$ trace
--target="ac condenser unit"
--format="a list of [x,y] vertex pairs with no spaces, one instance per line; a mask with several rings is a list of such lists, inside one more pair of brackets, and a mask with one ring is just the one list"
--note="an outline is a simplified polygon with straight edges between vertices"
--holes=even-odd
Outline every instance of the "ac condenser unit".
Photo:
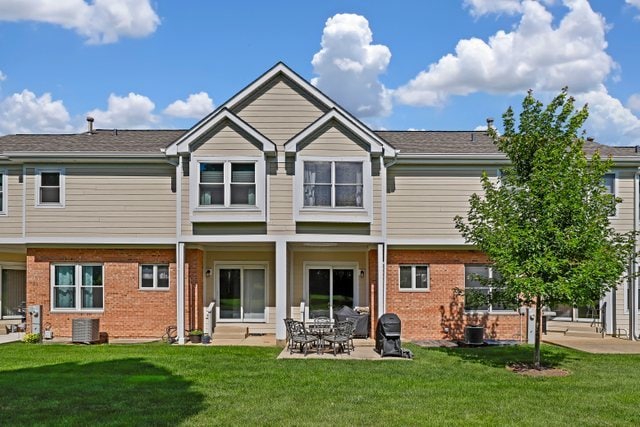
[[88,344],[98,342],[100,341],[99,328],[99,319],[80,318],[78,319],[72,319],[72,343],[83,343]]

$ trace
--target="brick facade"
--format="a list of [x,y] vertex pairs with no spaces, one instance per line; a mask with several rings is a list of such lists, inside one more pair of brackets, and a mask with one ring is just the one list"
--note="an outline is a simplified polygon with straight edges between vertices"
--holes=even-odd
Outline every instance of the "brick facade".
[[[106,332],[110,338],[130,337],[143,338],[160,338],[168,325],[176,325],[176,249],[136,249],[128,248],[106,249],[28,248],[27,253],[27,304],[41,304],[43,309],[42,325],[50,323],[54,335],[60,337],[71,337],[72,318],[100,318],[100,332]],[[99,313],[63,312],[51,312],[51,265],[56,263],[97,263],[103,265],[104,309]],[[199,319],[193,319],[196,327],[201,326],[201,304],[195,304],[195,299],[187,300],[187,290],[191,289],[193,298],[202,297],[202,250],[188,250],[186,256],[185,276],[190,280],[185,280],[185,301],[187,313]],[[170,276],[169,290],[155,290],[139,289],[139,264],[168,264]],[[189,301],[193,305],[200,308],[200,316],[197,308],[193,310],[189,308]],[[186,327],[190,326],[187,320]]]
[[[486,256],[477,251],[451,250],[409,250],[389,249],[386,273],[386,311],[396,313],[402,321],[402,337],[409,340],[432,339],[462,339],[464,335],[464,326],[468,324],[478,324],[485,327],[485,338],[498,339],[516,339],[526,332],[526,320],[517,314],[490,315],[486,314],[466,314],[463,307],[464,297],[455,289],[464,289],[465,277],[465,264],[487,263]],[[426,292],[415,292],[399,291],[399,267],[404,264],[428,264],[430,269],[430,289]],[[371,271],[377,271],[377,251],[369,251],[369,264]],[[371,289],[376,287],[376,279],[374,274]],[[378,319],[377,313],[373,318]]]

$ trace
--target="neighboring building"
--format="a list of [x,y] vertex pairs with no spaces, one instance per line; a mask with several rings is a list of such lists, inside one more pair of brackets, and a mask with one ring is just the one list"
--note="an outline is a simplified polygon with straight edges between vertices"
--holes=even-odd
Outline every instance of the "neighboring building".
[[[113,337],[161,337],[168,325],[177,325],[179,331],[203,326],[204,308],[215,300],[217,322],[242,323],[255,333],[274,333],[277,340],[285,339],[284,317],[302,317],[301,302],[305,302],[305,317],[329,313],[343,305],[370,307],[373,320],[384,312],[395,312],[402,318],[404,339],[459,338],[466,323],[482,323],[492,338],[522,337],[526,321],[517,312],[499,307],[465,307],[461,289],[481,285],[468,276],[472,273],[493,275],[485,256],[466,244],[454,227],[453,216],[467,213],[469,195],[481,191],[480,176],[483,171],[494,177],[506,160],[483,131],[437,132],[373,131],[280,62],[189,130],[95,130],[73,135],[11,135],[0,138],[1,207],[0,212],[0,301],[2,318],[19,318],[22,302],[43,306],[43,324],[50,324],[56,336],[70,336],[72,319],[81,317],[100,318],[100,329]],[[638,200],[637,175],[640,157],[633,148],[601,146],[591,142],[586,147],[613,156],[617,169],[606,179],[613,192],[623,198],[613,223],[622,232],[636,228]],[[610,331],[628,326],[627,285],[608,297]],[[558,314],[577,321],[585,310],[568,308]]]

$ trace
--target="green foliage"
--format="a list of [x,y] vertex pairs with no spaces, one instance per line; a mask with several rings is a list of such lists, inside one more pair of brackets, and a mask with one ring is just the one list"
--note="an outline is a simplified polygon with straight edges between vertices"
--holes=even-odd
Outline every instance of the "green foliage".
[[633,251],[634,234],[617,234],[608,221],[612,205],[619,202],[606,193],[603,183],[603,176],[612,166],[611,159],[602,160],[598,151],[585,155],[584,140],[578,133],[588,115],[586,106],[579,110],[574,109],[574,99],[569,97],[566,88],[545,107],[529,93],[524,99],[517,129],[513,111],[510,107],[503,116],[504,132],[501,136],[492,131],[495,143],[511,162],[494,182],[485,173],[482,178],[483,195],[472,195],[467,219],[455,217],[456,227],[468,242],[473,243],[488,256],[502,275],[508,299],[517,298],[524,304],[535,303],[539,297],[543,304],[563,303],[583,305],[590,304],[602,297],[607,290],[615,287],[624,273]]
[[563,303],[573,305],[591,305],[619,283],[634,252],[635,233],[619,234],[613,228],[608,219],[619,200],[607,193],[603,184],[603,177],[613,164],[611,159],[601,160],[599,152],[585,153],[583,135],[577,135],[588,116],[587,105],[577,111],[565,88],[546,107],[529,92],[524,99],[517,127],[513,111],[510,107],[503,115],[504,133],[499,136],[494,129],[490,129],[494,142],[511,162],[494,182],[484,173],[482,177],[483,195],[472,194],[466,220],[459,216],[455,217],[455,225],[467,242],[472,243],[487,255],[500,273],[505,286],[502,291],[506,300],[519,300],[519,304],[536,305],[537,323],[535,342],[534,363],[540,367],[540,335],[539,320],[542,306]]
[[27,333],[22,337],[22,342],[32,344],[36,344],[41,342],[41,334],[37,333]]
[[202,330],[198,329],[194,329],[189,332],[189,335],[198,336],[202,336],[204,334]]

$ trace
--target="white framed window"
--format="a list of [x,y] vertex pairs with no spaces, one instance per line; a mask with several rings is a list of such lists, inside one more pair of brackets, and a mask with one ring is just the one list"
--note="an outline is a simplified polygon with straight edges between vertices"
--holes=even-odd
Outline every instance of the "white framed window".
[[465,301],[464,305],[465,311],[470,312],[484,311],[493,312],[513,312],[514,310],[510,308],[503,302],[498,302],[488,303],[488,297],[495,293],[501,291],[500,287],[494,286],[491,280],[500,280],[499,272],[493,267],[489,265],[472,264],[470,265],[465,265]]
[[[220,157],[200,157],[192,158],[190,165],[191,174],[190,183],[190,190],[191,220],[195,222],[220,221],[249,222],[256,222],[265,221],[266,217],[265,212],[265,161],[263,157],[250,157],[232,158]],[[242,211],[242,215],[237,214]]]
[[0,215],[7,215],[7,188],[8,174],[6,170],[0,168]]
[[45,169],[36,169],[36,196],[36,207],[64,207],[65,201],[65,189],[64,185],[65,181],[65,174],[63,168],[49,168]]
[[[613,172],[603,174],[603,184],[605,188],[607,193],[613,195],[611,196],[616,197],[617,187],[617,173]],[[617,217],[618,210],[616,205],[614,203],[614,207],[612,207],[610,217]]]
[[57,311],[103,311],[104,304],[103,266],[98,264],[51,264],[51,280],[52,310]]
[[222,162],[199,162],[199,185],[198,198],[200,207],[232,207],[236,206],[243,207],[256,207],[256,162],[232,161],[226,161]]
[[429,266],[425,264],[420,265],[399,265],[399,287],[400,291],[428,291],[430,287],[430,277]]
[[303,207],[363,208],[363,161],[304,161],[303,180]]
[[371,171],[371,161],[369,157],[328,157],[306,156],[299,155],[296,160],[294,186],[294,220],[302,222],[333,222],[356,223],[371,223],[373,219],[373,179]]
[[169,290],[169,265],[165,264],[155,265],[157,264],[141,264],[139,269],[140,277],[140,289],[157,290]]

